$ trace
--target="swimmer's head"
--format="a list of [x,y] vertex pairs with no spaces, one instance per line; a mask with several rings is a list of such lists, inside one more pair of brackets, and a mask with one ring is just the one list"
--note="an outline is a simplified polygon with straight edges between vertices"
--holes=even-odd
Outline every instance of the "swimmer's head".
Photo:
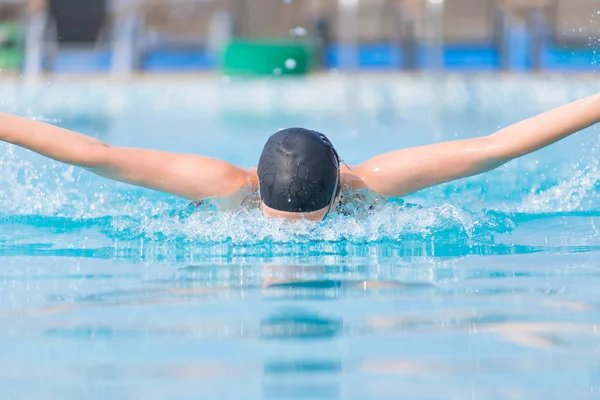
[[300,128],[293,128],[280,131],[270,137],[265,146],[258,165],[258,172],[263,212],[266,217],[281,218],[292,220],[303,219],[315,221],[320,221],[333,209],[340,192],[340,159],[332,143],[321,133]]

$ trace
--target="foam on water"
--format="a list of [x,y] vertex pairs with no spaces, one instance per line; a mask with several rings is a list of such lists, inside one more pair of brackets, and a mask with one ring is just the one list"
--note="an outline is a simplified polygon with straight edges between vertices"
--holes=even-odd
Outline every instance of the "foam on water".
[[599,201],[598,194],[598,185],[600,181],[600,171],[598,168],[597,160],[593,160],[590,164],[584,167],[580,170],[576,170],[571,178],[544,190],[530,192],[516,208],[518,212],[527,213],[568,212],[590,209],[597,209]]
[[417,238],[423,239],[435,234],[444,233],[466,238],[472,237],[476,232],[505,232],[511,228],[510,220],[469,213],[450,204],[444,204],[426,209],[416,208],[410,209],[395,203],[390,203],[380,209],[361,216],[334,214],[323,223],[314,223],[306,221],[290,222],[264,218],[259,210],[241,210],[234,213],[218,212],[197,212],[187,215],[162,215],[151,217],[121,217],[112,219],[108,234],[117,238],[128,239],[147,238],[157,240],[177,240],[198,243],[220,243],[229,241],[236,245],[252,245],[262,243],[307,243],[316,241],[366,243]]

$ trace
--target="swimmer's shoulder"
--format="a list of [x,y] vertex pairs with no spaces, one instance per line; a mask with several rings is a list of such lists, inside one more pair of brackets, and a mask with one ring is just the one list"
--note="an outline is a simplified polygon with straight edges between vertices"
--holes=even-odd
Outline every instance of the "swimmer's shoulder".
[[344,165],[342,165],[340,169],[341,179],[341,187],[346,188],[353,190],[353,191],[366,190],[369,188],[361,177],[359,173],[359,167],[355,167]]
[[248,179],[248,186],[254,188],[258,188],[259,184],[259,179],[257,169],[257,167],[254,167],[250,168],[244,168],[242,169],[246,172]]

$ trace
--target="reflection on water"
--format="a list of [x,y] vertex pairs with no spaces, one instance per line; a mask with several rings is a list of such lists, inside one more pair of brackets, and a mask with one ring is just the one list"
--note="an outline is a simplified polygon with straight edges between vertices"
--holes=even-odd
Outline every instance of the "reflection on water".
[[[15,267],[0,280],[0,290],[10,286],[24,301],[10,302],[3,291],[0,324],[11,329],[0,330],[0,380],[25,391],[18,378],[25,375],[42,389],[57,390],[57,382],[102,382],[122,385],[151,380],[156,398],[167,394],[166,388],[176,383],[180,397],[221,395],[227,398],[380,398],[385,399],[422,393],[425,398],[480,398],[552,398],[553,393],[568,396],[564,385],[570,381],[571,393],[599,394],[598,363],[600,317],[599,298],[586,294],[600,282],[594,255],[565,253],[527,265],[523,255],[489,257],[484,267],[480,258],[463,258],[451,262],[428,259],[399,260],[385,264],[357,265],[348,264],[292,265],[242,263],[223,265],[204,264],[167,267],[163,264],[140,266],[103,261],[95,268],[74,273],[79,259],[60,257],[57,269],[41,265],[36,278],[21,276]],[[64,395],[91,397],[111,394],[93,387],[76,387]],[[41,297],[27,297],[33,283]],[[240,379],[250,385],[246,388],[229,385]],[[37,389],[29,388],[25,392],[35,396]],[[443,382],[443,392],[433,382]]]

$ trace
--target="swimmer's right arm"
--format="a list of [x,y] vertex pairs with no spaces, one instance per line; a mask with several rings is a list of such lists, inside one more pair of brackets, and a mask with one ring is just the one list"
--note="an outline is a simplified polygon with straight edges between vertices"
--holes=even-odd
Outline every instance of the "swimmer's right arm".
[[0,113],[0,140],[9,143],[17,145],[58,161],[83,168],[101,176],[114,180],[173,194],[180,197],[195,201],[213,197],[221,197],[228,196],[253,182],[251,172],[224,161],[202,156],[171,153],[152,150],[111,146],[97,139],[55,126],[12,115]]

